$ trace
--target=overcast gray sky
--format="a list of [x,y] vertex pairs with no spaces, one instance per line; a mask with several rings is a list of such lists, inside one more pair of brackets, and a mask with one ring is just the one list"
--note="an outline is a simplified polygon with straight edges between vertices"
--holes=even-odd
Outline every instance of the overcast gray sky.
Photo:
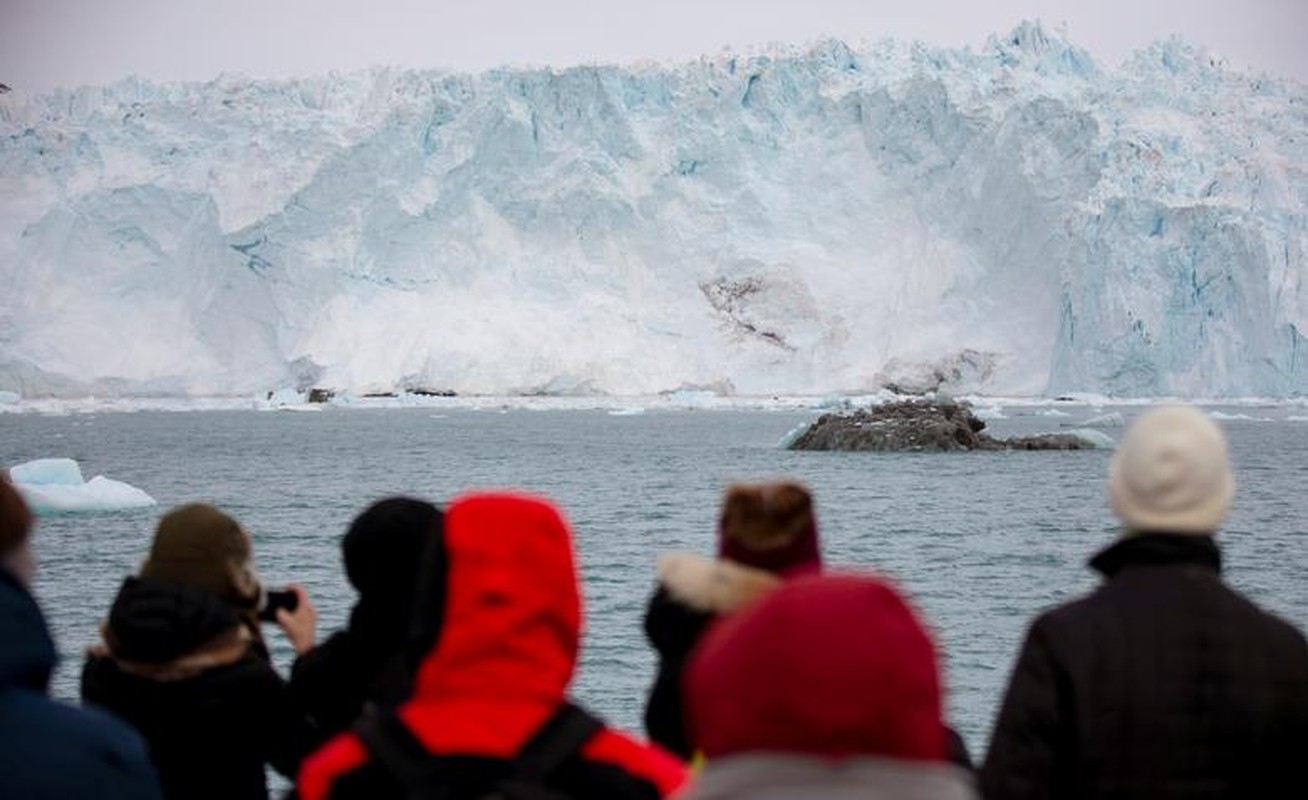
[[206,80],[226,71],[261,77],[297,76],[383,64],[479,70],[493,66],[677,60],[773,41],[801,43],[830,34],[853,42],[890,36],[942,45],[981,48],[989,34],[1006,32],[1022,19],[1040,19],[1052,28],[1066,22],[1070,38],[1110,68],[1150,41],[1176,34],[1227,58],[1234,66],[1293,77],[1308,84],[1308,0],[791,0],[460,0],[0,0],[0,81],[35,93],[60,86],[110,82],[133,74],[160,80]]

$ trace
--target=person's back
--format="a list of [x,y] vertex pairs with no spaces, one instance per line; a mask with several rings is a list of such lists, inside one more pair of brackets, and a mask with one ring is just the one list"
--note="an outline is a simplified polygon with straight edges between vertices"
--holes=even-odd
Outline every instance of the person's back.
[[406,497],[392,497],[376,502],[354,519],[341,544],[346,577],[360,595],[350,614],[349,625],[295,660],[289,684],[297,702],[308,712],[322,732],[330,734],[346,729],[356,721],[366,706],[393,707],[407,696],[411,679],[403,654],[411,624],[419,567],[428,540],[441,532],[442,513],[430,503]]
[[125,724],[101,712],[73,707],[50,700],[45,691],[56,659],[54,646],[40,611],[17,571],[7,565],[17,549],[25,550],[30,519],[20,499],[4,477],[0,475],[0,643],[0,750],[0,797],[10,800],[88,798],[156,800],[161,797],[158,783],[139,735]]
[[247,535],[231,519],[209,506],[187,506],[164,515],[142,574],[124,581],[103,628],[104,645],[92,651],[82,669],[81,692],[84,702],[104,708],[132,724],[144,736],[169,800],[260,800],[267,797],[265,763],[292,779],[302,758],[319,739],[269,661],[253,619],[260,591],[252,572],[245,568],[250,555]]
[[1191,408],[1154,411],[1130,430],[1115,457],[1112,479],[1114,507],[1127,526],[1127,535],[1090,561],[1106,582],[1090,595],[1043,614],[1031,626],[1002,707],[981,778],[986,798],[1235,798],[1280,796],[1298,781],[1295,756],[1308,746],[1308,644],[1298,630],[1260,609],[1221,582],[1221,553],[1210,535],[1221,522],[1233,491],[1219,430]]

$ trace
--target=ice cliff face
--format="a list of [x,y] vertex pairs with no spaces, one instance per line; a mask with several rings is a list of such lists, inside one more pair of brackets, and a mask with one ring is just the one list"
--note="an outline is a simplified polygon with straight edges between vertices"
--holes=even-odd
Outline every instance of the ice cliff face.
[[1021,394],[1087,391],[1127,395],[1286,395],[1308,391],[1308,216],[1308,89],[1297,83],[1233,73],[1181,42],[1160,43],[1114,73],[1037,25],[1024,25],[976,54],[889,43],[853,50],[836,41],[801,51],[718,57],[676,67],[600,67],[462,75],[387,71],[279,83],[223,78],[207,84],[161,85],[133,81],[36,97],[0,96],[0,390],[38,394],[231,394],[292,384],[354,389],[426,388],[471,393],[651,393],[696,385],[745,394],[862,391],[884,385]]

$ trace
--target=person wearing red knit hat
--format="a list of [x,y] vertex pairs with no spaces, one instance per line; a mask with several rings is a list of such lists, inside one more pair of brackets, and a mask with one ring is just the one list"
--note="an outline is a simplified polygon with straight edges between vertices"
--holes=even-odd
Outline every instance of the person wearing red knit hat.
[[687,667],[684,690],[689,736],[707,763],[685,800],[779,800],[783,798],[844,798],[912,800],[964,800],[975,797],[970,772],[950,762],[935,646],[912,610],[891,585],[873,576],[847,574],[795,578],[738,614],[716,625],[692,655]]

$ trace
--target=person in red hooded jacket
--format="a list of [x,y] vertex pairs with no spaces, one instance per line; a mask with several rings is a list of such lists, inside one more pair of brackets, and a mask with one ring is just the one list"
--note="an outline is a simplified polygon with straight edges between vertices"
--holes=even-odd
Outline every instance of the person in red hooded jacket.
[[690,657],[684,684],[688,729],[693,746],[705,756],[705,767],[683,800],[791,800],[795,798],[834,800],[970,800],[976,796],[970,771],[950,761],[948,732],[943,722],[941,688],[934,644],[911,609],[890,584],[871,576],[845,574],[795,578],[741,612],[715,625]]
[[[406,740],[403,750],[420,761],[428,793],[450,800],[479,798],[500,790],[514,775],[525,747],[561,712],[577,658],[582,624],[582,608],[569,528],[557,509],[542,499],[509,492],[466,495],[448,506],[444,530],[430,541],[420,580],[412,644],[414,684],[411,696],[385,719],[369,718],[333,739],[304,762],[297,784],[301,800],[329,800],[405,798],[421,793],[377,744],[376,730],[388,730]],[[688,778],[684,764],[666,752],[601,725],[542,778],[543,786],[563,797],[614,800],[663,798],[678,789]]]

